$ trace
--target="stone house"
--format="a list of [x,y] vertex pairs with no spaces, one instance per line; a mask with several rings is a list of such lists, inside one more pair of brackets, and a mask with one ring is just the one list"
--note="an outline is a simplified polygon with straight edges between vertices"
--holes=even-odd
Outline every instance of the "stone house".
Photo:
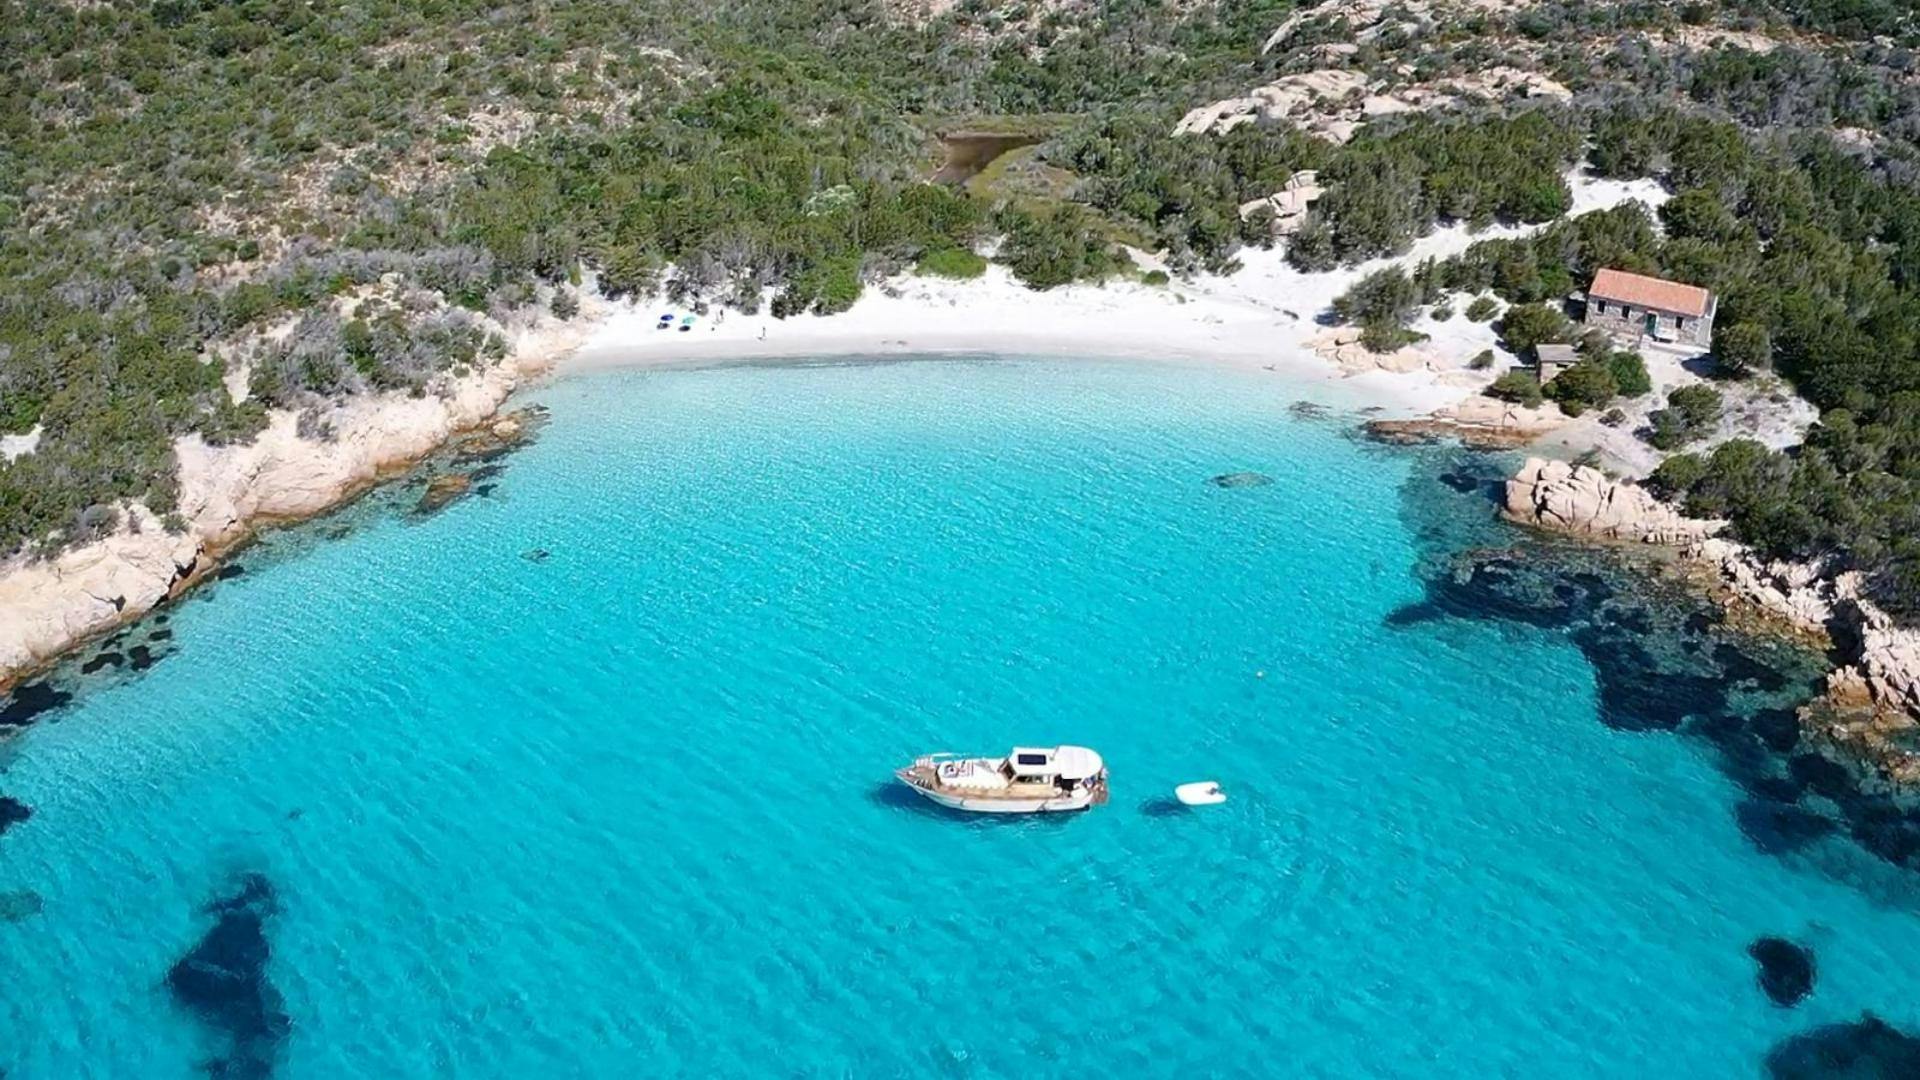
[[1711,347],[1712,325],[1718,301],[1708,289],[1605,267],[1597,272],[1587,292],[1583,324],[1603,330],[1619,339],[1637,343],[1645,339],[1698,347],[1703,350]]
[[1561,373],[1577,363],[1578,357],[1573,346],[1566,344],[1540,344],[1535,347],[1536,361],[1536,372],[1540,385],[1545,386]]

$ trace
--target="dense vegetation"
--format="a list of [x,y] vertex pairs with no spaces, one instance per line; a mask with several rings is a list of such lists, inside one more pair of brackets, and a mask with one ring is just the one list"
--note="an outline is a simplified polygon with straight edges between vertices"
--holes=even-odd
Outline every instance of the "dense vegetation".
[[[1345,307],[1380,348],[1405,342],[1412,315],[1460,293],[1514,345],[1569,340],[1584,359],[1548,390],[1572,412],[1647,392],[1644,364],[1573,334],[1551,305],[1604,263],[1701,281],[1721,293],[1721,360],[1729,376],[1778,371],[1826,411],[1804,452],[1720,451],[1662,473],[1675,495],[1732,515],[1741,534],[1777,554],[1838,553],[1920,611],[1915,525],[1920,379],[1920,198],[1915,189],[1920,106],[1908,6],[1884,0],[1554,6],[1404,24],[1363,39],[1337,20],[1316,20],[1271,52],[1259,46],[1290,11],[1284,0],[1117,0],[1096,6],[960,4],[942,14],[868,0],[727,3],[335,0],[201,0],[73,4],[0,0],[0,389],[0,434],[40,433],[36,449],[0,466],[0,553],[96,535],[130,496],[165,514],[176,496],[171,440],[190,432],[216,443],[250,439],[273,406],[304,410],[365,389],[428,392],[438,372],[491,362],[501,352],[493,328],[534,307],[569,316],[582,286],[795,316],[841,310],[886,273],[977,276],[985,249],[1033,288],[1133,272],[1117,242],[1165,248],[1175,272],[1226,271],[1245,247],[1275,242],[1269,211],[1239,211],[1309,169],[1327,189],[1286,249],[1308,271],[1403,250],[1438,223],[1554,223],[1527,239],[1480,244],[1461,258],[1370,281]],[[1319,64],[1326,42],[1354,42],[1342,64],[1389,82],[1438,79],[1504,65],[1549,72],[1579,92],[1570,104],[1501,104],[1371,120],[1345,145],[1265,122],[1202,138],[1170,134],[1183,110]],[[998,194],[928,185],[940,131],[983,117],[1048,134],[1035,159],[1059,184]],[[1634,206],[1568,220],[1567,170],[1584,158],[1603,176],[1660,176],[1677,192],[1655,220]],[[1682,31],[1713,27],[1774,32],[1788,43],[1766,53],[1677,41]],[[1705,402],[1680,400],[1657,412],[1649,437],[1675,446],[1701,434]],[[1873,153],[1838,144],[1823,130],[1850,124],[1877,133]]]

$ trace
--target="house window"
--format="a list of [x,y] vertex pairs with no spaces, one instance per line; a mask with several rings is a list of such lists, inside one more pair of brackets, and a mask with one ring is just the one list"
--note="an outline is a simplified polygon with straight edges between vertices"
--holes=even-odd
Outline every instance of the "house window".
[[1675,327],[1676,331],[1683,331],[1685,328],[1685,321],[1684,317],[1675,316]]
[[1597,300],[1597,313],[1604,315],[1607,308],[1605,300]]

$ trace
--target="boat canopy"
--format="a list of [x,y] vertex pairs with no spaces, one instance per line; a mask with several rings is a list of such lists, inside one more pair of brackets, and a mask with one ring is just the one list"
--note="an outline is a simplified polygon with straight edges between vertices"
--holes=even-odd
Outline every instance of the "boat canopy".
[[1105,767],[1100,755],[1090,749],[1076,746],[1060,746],[1055,751],[1055,766],[1061,778],[1071,780],[1085,780],[1097,776]]
[[1056,778],[1073,781],[1086,780],[1099,774],[1103,767],[1103,761],[1097,753],[1087,748],[1075,746],[1061,746],[1053,748],[1014,747],[1008,760],[1014,774],[1021,776]]

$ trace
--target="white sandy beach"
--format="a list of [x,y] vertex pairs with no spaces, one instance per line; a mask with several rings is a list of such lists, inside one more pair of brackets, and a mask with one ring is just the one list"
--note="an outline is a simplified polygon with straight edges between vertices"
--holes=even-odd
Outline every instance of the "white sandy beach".
[[[1282,249],[1244,251],[1238,272],[1154,286],[1125,282],[1031,291],[996,264],[979,280],[955,281],[906,275],[870,288],[849,311],[830,316],[775,317],[731,312],[697,317],[689,331],[676,329],[689,310],[658,298],[613,305],[586,344],[561,363],[562,372],[621,366],[691,365],[812,356],[877,356],[964,352],[1226,363],[1264,369],[1325,388],[1323,395],[1348,405],[1375,406],[1397,415],[1422,415],[1457,404],[1482,388],[1493,374],[1468,370],[1468,360],[1483,349],[1498,349],[1492,328],[1457,315],[1442,323],[1423,316],[1413,326],[1432,339],[1406,355],[1377,363],[1370,359],[1333,361],[1312,346],[1328,333],[1331,302],[1358,280],[1384,267],[1455,255],[1478,240],[1525,235],[1536,227],[1497,227],[1472,234],[1460,226],[1434,231],[1402,255],[1325,273],[1301,273],[1286,263]],[[1655,182],[1595,180],[1571,176],[1575,214],[1611,207],[1633,198],[1656,207],[1667,195]],[[660,316],[672,313],[675,328],[660,329]]]

